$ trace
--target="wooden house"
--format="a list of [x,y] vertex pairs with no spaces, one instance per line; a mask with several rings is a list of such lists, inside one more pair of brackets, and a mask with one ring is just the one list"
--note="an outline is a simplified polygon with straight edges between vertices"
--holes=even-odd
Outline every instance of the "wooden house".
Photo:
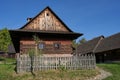
[[87,42],[82,44],[78,46],[76,50],[77,54],[95,54],[96,58],[96,62],[99,63],[104,62],[119,61],[120,61],[120,33],[116,33],[118,34],[115,34],[111,36],[105,38],[104,36],[101,36],[88,41]]
[[[38,14],[35,17],[31,18],[27,18],[28,22],[23,26],[19,29],[13,30],[9,30],[11,36],[16,52],[22,54],[26,54],[28,50],[37,48],[37,49],[41,50],[44,55],[53,56],[69,56],[73,53],[72,42],[73,40],[78,38],[78,37],[82,35],[81,33],[76,33],[74,32],[70,29],[67,26],[52,10],[48,7],[47,7]],[[37,42],[37,44],[33,37],[34,36],[36,36],[40,39]]]

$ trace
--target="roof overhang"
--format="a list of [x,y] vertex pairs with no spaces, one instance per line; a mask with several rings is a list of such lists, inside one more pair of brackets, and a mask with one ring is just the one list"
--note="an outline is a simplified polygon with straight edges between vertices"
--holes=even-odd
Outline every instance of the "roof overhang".
[[59,39],[72,40],[76,39],[84,34],[79,33],[69,32],[65,32],[61,31],[63,32],[59,31],[61,32],[55,31],[47,31],[33,30],[27,30],[19,29],[17,30],[9,30],[11,38],[12,38],[12,41],[15,47],[16,52],[19,52],[20,39],[23,38],[32,38],[34,34],[35,35],[36,35],[40,37],[40,38],[44,38],[57,39],[55,38]]
[[47,37],[48,39],[48,37],[52,38],[56,38],[57,36],[58,39],[61,38],[73,40],[78,38],[79,37],[83,35],[84,34],[71,32],[67,32],[61,31],[63,32],[59,31],[61,32],[55,31],[43,31],[37,30],[39,31],[35,30],[9,30],[11,37],[19,37],[17,38],[26,37],[34,37],[32,36],[36,34],[40,37]]

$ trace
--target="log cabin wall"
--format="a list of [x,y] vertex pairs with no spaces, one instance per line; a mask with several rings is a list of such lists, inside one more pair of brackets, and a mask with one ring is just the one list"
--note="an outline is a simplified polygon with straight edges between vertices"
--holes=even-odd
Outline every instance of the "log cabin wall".
[[21,38],[20,45],[20,53],[22,54],[26,54],[29,49],[33,49],[37,46],[38,46],[38,50],[39,48],[39,44],[42,43],[45,45],[43,47],[45,48],[41,49],[42,50],[42,54],[72,54],[73,53],[72,46],[72,41],[70,40],[66,40],[62,39],[64,40],[60,39],[44,39],[38,43],[38,45],[35,45],[35,41],[29,38],[23,38],[22,40]]

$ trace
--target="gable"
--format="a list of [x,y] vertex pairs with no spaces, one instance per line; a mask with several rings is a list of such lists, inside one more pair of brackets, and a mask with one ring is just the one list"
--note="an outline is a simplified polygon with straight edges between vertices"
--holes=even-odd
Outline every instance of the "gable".
[[59,31],[72,32],[58,17],[49,7],[46,8],[31,20],[20,29],[32,30],[36,30],[51,31]]

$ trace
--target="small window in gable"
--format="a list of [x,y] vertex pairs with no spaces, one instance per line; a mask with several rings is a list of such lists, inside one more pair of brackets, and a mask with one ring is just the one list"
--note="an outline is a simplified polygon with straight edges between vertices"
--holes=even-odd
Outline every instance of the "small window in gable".
[[54,48],[56,49],[60,49],[61,44],[59,43],[54,43]]
[[49,16],[49,13],[45,14],[48,16]]
[[38,46],[39,49],[44,49],[45,47],[45,43],[39,43]]

